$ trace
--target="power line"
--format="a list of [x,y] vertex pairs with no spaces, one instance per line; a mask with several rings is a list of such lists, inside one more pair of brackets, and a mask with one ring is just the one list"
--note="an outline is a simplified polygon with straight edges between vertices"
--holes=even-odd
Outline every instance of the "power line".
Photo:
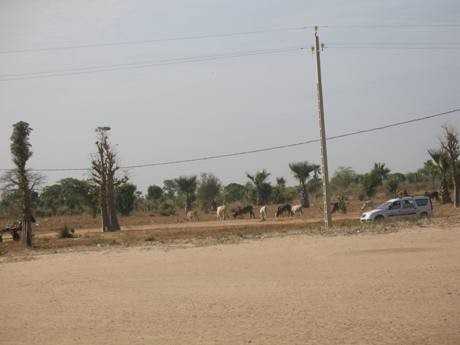
[[77,45],[57,46],[38,48],[30,48],[0,51],[0,54],[11,54],[35,52],[42,52],[66,50],[91,48],[102,47],[124,46],[127,45],[139,45],[153,43],[157,43],[175,41],[179,41],[196,40],[218,38],[227,38],[252,35],[257,35],[276,32],[299,31],[313,28],[313,26],[298,26],[300,27],[295,27],[273,28],[257,30],[236,32],[217,34],[204,34],[163,38],[132,41],[125,41],[101,43],[83,44]]
[[430,50],[434,51],[443,50],[460,50],[460,45],[454,46],[456,45],[405,45],[407,46],[395,44],[393,45],[389,44],[385,45],[360,44],[329,44],[324,47],[335,49],[376,49],[381,50],[379,49],[386,50],[384,49],[393,50]]
[[102,72],[144,68],[181,64],[190,63],[196,63],[243,57],[261,55],[272,55],[290,52],[300,51],[307,48],[297,46],[295,47],[290,47],[244,51],[231,52],[211,55],[206,55],[186,57],[182,57],[153,61],[135,62],[102,66],[92,66],[69,69],[35,72],[14,74],[0,75],[0,82],[9,81],[29,79],[44,78],[97,73]]
[[[93,43],[89,43],[59,46],[42,47],[34,48],[13,49],[0,51],[0,55],[27,53],[40,52],[60,51],[78,49],[82,49],[104,47],[139,45],[165,42],[195,40],[219,38],[223,38],[242,37],[252,35],[257,35],[269,33],[295,31],[301,31],[314,28],[314,25],[307,25],[305,26],[271,28],[255,30],[215,34],[207,34],[187,35],[172,37],[137,40]],[[404,28],[425,28],[429,29],[444,28],[460,28],[460,24],[441,23],[439,24],[362,24],[340,25],[319,25],[318,28],[339,29],[368,29],[391,28],[403,29]]]
[[386,46],[390,45],[391,46],[426,46],[459,46],[460,42],[438,42],[440,41],[434,42],[415,42],[411,41],[413,42],[335,42],[329,43],[327,44],[336,45],[369,45]]
[[[150,163],[129,165],[121,167],[121,169],[135,169],[161,166],[182,164],[203,161],[241,156],[258,153],[272,151],[306,145],[319,142],[321,139],[311,139],[307,140],[283,145],[273,146],[250,150],[217,155],[209,155],[196,158]],[[357,135],[369,133],[384,130],[389,128],[398,127],[409,124],[449,115],[460,112],[460,108],[454,108],[454,109],[430,115],[416,117],[405,121],[395,122],[380,126],[366,129],[358,130],[328,137],[327,140],[330,141]],[[49,168],[47,169],[31,169],[31,171],[40,172],[80,172],[89,171],[89,168]],[[9,171],[12,169],[0,169],[0,171]]]
[[[30,79],[58,77],[87,74],[132,69],[138,69],[174,65],[178,64],[199,63],[227,59],[260,55],[271,55],[304,50],[307,48],[306,47],[290,47],[252,50],[248,51],[237,51],[218,54],[171,58],[167,59],[152,61],[135,62],[107,65],[87,66],[68,69],[41,71],[25,73],[9,74],[0,75],[0,82]],[[437,44],[423,44],[423,45],[407,43],[355,43],[351,44],[345,43],[336,43],[328,44],[325,48],[342,49],[374,49],[417,50],[460,50],[460,41],[459,43]]]
[[396,29],[425,28],[435,29],[442,28],[460,28],[460,24],[456,23],[440,23],[438,24],[352,24],[346,25],[348,24],[338,25],[319,25],[319,28],[347,29],[369,29],[392,28]]
[[67,69],[32,72],[13,74],[6,74],[0,75],[0,78],[9,78],[25,76],[56,74],[79,71],[89,71],[110,70],[114,68],[125,67],[142,67],[160,64],[179,63],[205,59],[214,59],[232,57],[234,56],[258,54],[283,52],[293,50],[300,50],[303,48],[297,46],[293,47],[268,48],[245,51],[232,51],[224,53],[204,55],[168,58],[169,59],[141,61],[109,65],[87,66]]

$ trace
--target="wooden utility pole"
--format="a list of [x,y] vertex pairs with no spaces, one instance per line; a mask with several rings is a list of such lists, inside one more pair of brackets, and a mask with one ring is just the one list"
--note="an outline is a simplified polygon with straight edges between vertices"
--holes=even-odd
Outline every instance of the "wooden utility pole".
[[323,95],[321,73],[321,62],[320,57],[322,48],[319,37],[318,28],[316,25],[315,30],[315,48],[314,48],[316,55],[317,84],[318,109],[320,134],[321,142],[321,167],[323,187],[323,202],[325,228],[332,226],[332,220],[330,210],[329,180],[327,153],[326,136],[324,113]]

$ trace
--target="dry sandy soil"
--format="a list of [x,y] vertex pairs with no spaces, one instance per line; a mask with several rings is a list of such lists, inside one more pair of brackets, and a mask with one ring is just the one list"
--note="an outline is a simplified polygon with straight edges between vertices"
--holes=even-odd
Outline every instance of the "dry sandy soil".
[[177,249],[169,247],[125,248],[40,255],[29,261],[0,263],[0,344],[7,344],[250,344],[447,344],[460,345],[460,226],[441,228],[418,228],[382,235],[364,235],[329,237],[299,235],[248,241],[242,243]]

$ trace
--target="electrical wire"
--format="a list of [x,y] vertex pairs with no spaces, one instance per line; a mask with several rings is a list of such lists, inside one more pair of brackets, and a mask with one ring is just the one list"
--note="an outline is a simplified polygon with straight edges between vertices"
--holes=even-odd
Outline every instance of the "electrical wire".
[[[283,145],[273,146],[250,150],[216,155],[209,155],[195,158],[151,163],[141,164],[135,164],[119,167],[126,170],[144,168],[162,166],[183,164],[217,159],[235,157],[258,153],[284,149],[315,143],[319,143],[320,139],[311,139],[307,140]],[[357,135],[370,133],[387,129],[389,128],[398,127],[431,119],[449,115],[460,112],[460,108],[455,108],[447,111],[434,114],[416,117],[405,121],[395,122],[380,126],[366,129],[358,130],[337,135],[328,137],[327,141],[335,140]],[[40,172],[80,172],[89,171],[89,168],[50,168],[48,169],[31,169],[31,171]],[[9,171],[12,169],[0,169],[0,171]]]
[[359,44],[327,44],[324,48],[339,49],[369,49],[386,50],[384,49],[391,50],[429,50],[433,51],[446,50],[460,50],[460,45],[454,46],[456,45],[413,45],[407,46],[395,44],[393,45],[389,44],[385,45]]
[[125,41],[101,43],[83,44],[77,45],[57,46],[38,48],[30,48],[0,51],[0,54],[11,54],[35,52],[44,52],[65,50],[80,49],[103,47],[123,46],[130,45],[138,45],[156,43],[175,41],[181,41],[196,40],[218,38],[227,38],[254,35],[258,35],[268,33],[294,31],[300,31],[314,28],[314,26],[300,26],[298,27],[272,28],[266,29],[246,31],[218,34],[204,34],[163,38],[132,41]]
[[341,24],[335,25],[318,25],[319,28],[347,29],[372,29],[389,28],[401,29],[408,28],[406,29],[415,28],[432,28],[430,29],[437,28],[435,29],[444,28],[460,28],[460,24],[456,23],[441,23],[437,24],[436,23],[432,24],[354,24],[346,25],[348,24],[339,25]]
[[30,79],[68,76],[72,75],[89,74],[102,72],[144,68],[181,64],[190,63],[196,63],[243,57],[261,55],[272,55],[303,50],[307,48],[298,46],[294,47],[290,47],[244,51],[231,52],[211,55],[206,55],[186,57],[182,57],[153,61],[135,62],[102,66],[92,66],[58,70],[13,74],[8,74],[0,75],[0,82],[19,80]]
[[460,24],[446,23],[438,24],[362,24],[340,25],[312,25],[289,27],[275,28],[271,28],[256,30],[225,33],[219,34],[207,34],[187,35],[172,37],[138,40],[111,42],[90,43],[58,46],[42,47],[4,50],[0,51],[0,55],[27,53],[40,52],[60,51],[78,49],[82,49],[104,47],[139,45],[165,42],[176,41],[199,40],[204,39],[223,38],[242,37],[252,35],[257,35],[277,32],[300,31],[317,28],[338,29],[359,29],[400,28],[460,28]]
[[[114,71],[130,69],[138,69],[171,65],[193,63],[200,63],[225,59],[232,59],[242,57],[261,55],[273,55],[290,52],[305,50],[308,48],[298,46],[294,47],[289,47],[253,50],[247,51],[239,51],[216,54],[185,57],[179,57],[153,61],[145,61],[106,65],[80,67],[68,69],[42,71],[25,73],[9,74],[0,75],[0,82],[30,79],[58,77]],[[373,49],[416,50],[460,50],[460,43],[455,43],[437,44],[397,43],[334,43],[328,44],[324,47],[335,49]]]

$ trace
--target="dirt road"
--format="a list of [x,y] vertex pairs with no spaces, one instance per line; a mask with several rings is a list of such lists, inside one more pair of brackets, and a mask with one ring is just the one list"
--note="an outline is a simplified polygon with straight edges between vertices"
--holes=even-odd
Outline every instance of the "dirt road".
[[217,344],[380,344],[460,344],[460,227],[447,229],[416,229],[383,235],[363,235],[327,238],[300,235],[245,242],[239,244],[181,249],[153,248],[113,249],[95,252],[78,252],[41,256],[32,261],[0,264],[0,344],[7,344]]

